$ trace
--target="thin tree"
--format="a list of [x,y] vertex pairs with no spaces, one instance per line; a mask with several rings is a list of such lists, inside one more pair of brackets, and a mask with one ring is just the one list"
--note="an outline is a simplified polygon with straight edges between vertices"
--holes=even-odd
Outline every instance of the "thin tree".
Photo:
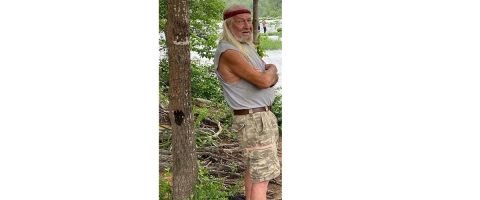
[[191,76],[190,43],[190,31],[189,27],[190,23],[189,7],[188,0],[168,0],[167,13],[166,36],[168,53],[169,73],[169,116],[172,121],[172,144],[173,164],[172,168],[173,176],[173,199],[176,200],[190,199],[190,195],[193,194],[193,187],[196,182],[198,171],[194,131],[192,115]]
[[253,0],[253,25],[254,27],[253,32],[253,36],[254,40],[253,41],[255,45],[258,45],[259,43],[259,32],[258,28],[259,24],[258,13],[258,0]]

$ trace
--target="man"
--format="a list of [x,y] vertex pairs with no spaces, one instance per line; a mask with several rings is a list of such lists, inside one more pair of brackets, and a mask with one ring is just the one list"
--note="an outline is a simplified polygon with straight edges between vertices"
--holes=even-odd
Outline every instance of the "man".
[[266,32],[267,26],[266,28],[267,23],[264,19],[262,22],[262,23],[264,31],[265,34]]
[[214,59],[215,71],[222,86],[226,101],[233,110],[232,131],[236,132],[247,167],[244,179],[246,200],[265,200],[269,181],[280,175],[280,166],[277,154],[278,129],[276,116],[270,110],[275,97],[275,90],[273,86],[278,82],[277,67],[273,64],[266,64],[255,51],[252,36],[253,29],[251,13],[245,6],[238,4],[233,4],[226,7],[223,13],[223,31],[219,39],[219,44]]

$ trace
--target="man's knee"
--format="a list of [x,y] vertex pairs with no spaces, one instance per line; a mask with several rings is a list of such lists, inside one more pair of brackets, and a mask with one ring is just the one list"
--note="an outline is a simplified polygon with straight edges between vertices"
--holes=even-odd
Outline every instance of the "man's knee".
[[262,188],[265,187],[266,188],[268,186],[269,180],[264,180],[266,181],[256,182],[258,183],[253,183],[253,186],[256,187]]

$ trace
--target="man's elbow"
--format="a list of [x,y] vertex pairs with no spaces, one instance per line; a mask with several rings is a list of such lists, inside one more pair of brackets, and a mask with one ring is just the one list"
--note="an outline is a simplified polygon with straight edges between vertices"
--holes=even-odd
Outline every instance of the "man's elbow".
[[260,86],[256,86],[261,89],[266,89],[270,87],[271,86],[263,85],[258,85]]

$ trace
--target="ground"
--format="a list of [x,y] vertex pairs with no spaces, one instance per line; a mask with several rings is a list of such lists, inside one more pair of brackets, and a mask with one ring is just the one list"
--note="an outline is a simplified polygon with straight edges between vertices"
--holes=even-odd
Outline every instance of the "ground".
[[[269,192],[266,194],[270,197],[266,199],[273,200],[281,200],[282,198],[282,185],[281,187],[282,181],[282,172],[279,177],[276,178],[269,183],[268,190]],[[279,158],[280,164],[282,167],[282,138],[280,135],[278,146],[278,156]],[[230,139],[225,137],[226,138],[222,138],[220,144],[231,144],[236,142]],[[240,183],[242,187],[240,192],[243,196],[244,194],[243,181],[240,180],[240,178],[236,178],[238,179],[234,179],[234,181]],[[160,178],[164,177],[164,172],[160,172]],[[170,176],[169,179],[170,185],[172,185],[172,179]],[[230,181],[233,179],[229,179]]]

